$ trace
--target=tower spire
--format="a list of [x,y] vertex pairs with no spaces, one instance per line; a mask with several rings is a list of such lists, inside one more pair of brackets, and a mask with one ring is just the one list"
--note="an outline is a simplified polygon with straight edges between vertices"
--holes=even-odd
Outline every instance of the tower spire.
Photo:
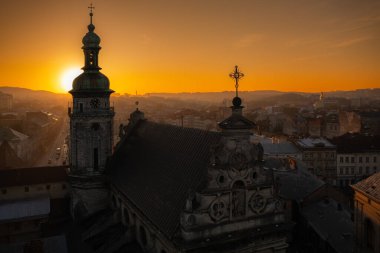
[[94,8],[95,10],[95,8],[92,3],[91,3],[89,7],[87,8],[90,9],[90,14],[89,12],[90,20],[90,24],[92,24],[93,10]]

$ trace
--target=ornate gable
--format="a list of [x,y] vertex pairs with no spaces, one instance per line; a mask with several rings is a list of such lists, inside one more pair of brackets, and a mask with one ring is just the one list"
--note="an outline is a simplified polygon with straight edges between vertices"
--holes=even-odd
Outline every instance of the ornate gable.
[[[285,223],[284,204],[282,200],[277,197],[273,179],[273,172],[263,166],[263,149],[261,144],[250,143],[250,136],[255,124],[242,115],[241,99],[237,96],[233,100],[232,112],[231,116],[219,124],[222,131],[222,136],[218,144],[212,147],[210,161],[207,169],[208,173],[207,183],[204,188],[196,192],[190,190],[181,219],[181,234],[184,239],[193,243],[197,241],[207,240],[211,241],[216,238],[226,237],[227,241],[251,240],[257,235],[263,236],[263,232],[252,234],[247,238],[247,233],[262,231],[269,228],[276,230]],[[280,244],[284,247],[284,236]],[[233,252],[239,252],[239,248],[235,248]],[[256,247],[252,241],[252,249]],[[269,229],[265,234],[271,234]],[[250,243],[246,241],[245,248]],[[212,247],[207,249],[213,251]]]

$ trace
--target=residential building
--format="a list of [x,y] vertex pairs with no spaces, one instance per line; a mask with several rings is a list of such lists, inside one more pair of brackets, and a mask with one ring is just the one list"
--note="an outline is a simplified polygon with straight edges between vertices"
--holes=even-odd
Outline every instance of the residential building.
[[325,138],[313,138],[309,137],[311,138],[306,138],[294,140],[294,144],[299,148],[302,154],[302,160],[307,166],[310,171],[315,175],[327,182],[331,184],[336,184],[336,146],[331,143]]
[[331,143],[336,144],[337,154],[337,179],[336,184],[341,187],[348,186],[361,180],[375,173],[380,171],[380,136],[370,136],[356,133],[354,134],[347,133],[347,134],[331,139]]
[[380,253],[380,172],[379,172],[353,185],[352,188],[354,190],[355,212],[354,216],[355,220],[356,252],[361,253]]
[[13,96],[10,94],[5,94],[7,93],[0,92],[0,112],[7,112],[12,111],[13,103]]
[[23,241],[27,241],[40,238],[42,231],[42,224],[56,219],[60,219],[67,217],[69,204],[68,199],[70,190],[67,180],[67,167],[36,167],[32,168],[4,169],[0,171],[0,242],[5,243],[9,243]]

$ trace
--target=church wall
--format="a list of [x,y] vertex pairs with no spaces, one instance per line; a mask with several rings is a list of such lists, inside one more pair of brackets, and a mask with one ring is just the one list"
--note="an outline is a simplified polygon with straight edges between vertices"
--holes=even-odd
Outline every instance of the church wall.
[[[133,241],[136,240],[143,249],[144,251],[154,253],[170,253],[179,252],[179,250],[173,245],[171,241],[166,238],[153,224],[146,219],[142,213],[138,210],[113,186],[111,186],[111,197],[112,205],[116,210],[121,212],[121,222],[130,229],[126,234],[126,236],[129,241]],[[144,232],[146,236],[146,244],[143,236]],[[128,218],[126,219],[127,215],[128,213]]]

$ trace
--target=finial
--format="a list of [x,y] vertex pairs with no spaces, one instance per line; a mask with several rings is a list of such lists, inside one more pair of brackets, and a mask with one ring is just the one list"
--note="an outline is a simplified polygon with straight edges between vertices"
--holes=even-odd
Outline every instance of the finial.
[[90,18],[90,24],[92,24],[93,10],[94,8],[95,10],[95,8],[92,3],[91,3],[89,7],[87,8],[90,9],[90,14],[89,12]]
[[241,71],[240,73],[237,65],[235,67],[235,71],[229,74],[229,76],[234,79],[235,79],[235,85],[236,93],[236,97],[238,97],[238,91],[239,83],[239,79],[243,78],[244,76],[244,75]]

